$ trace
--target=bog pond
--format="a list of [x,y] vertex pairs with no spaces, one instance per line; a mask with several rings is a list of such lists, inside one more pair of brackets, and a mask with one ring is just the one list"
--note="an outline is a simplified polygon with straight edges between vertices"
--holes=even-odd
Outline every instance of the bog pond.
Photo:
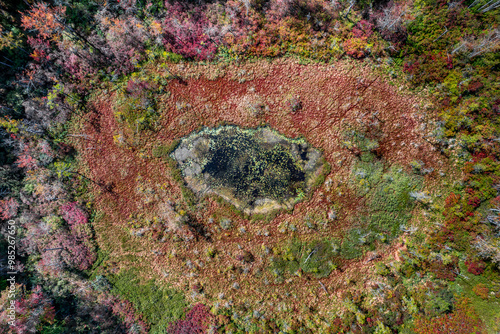
[[220,196],[247,214],[264,213],[282,208],[292,208],[295,203],[303,199],[311,190],[315,180],[321,173],[325,162],[320,151],[314,148],[302,138],[294,139],[288,138],[269,128],[245,129],[234,126],[223,126],[213,129],[207,128],[183,138],[171,156],[177,161],[187,184],[197,195],[212,193]]

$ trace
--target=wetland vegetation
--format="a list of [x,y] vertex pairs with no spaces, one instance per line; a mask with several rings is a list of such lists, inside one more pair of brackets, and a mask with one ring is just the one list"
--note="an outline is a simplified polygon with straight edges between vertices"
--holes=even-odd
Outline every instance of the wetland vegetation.
[[[0,109],[0,249],[3,268],[15,273],[15,283],[4,272],[0,273],[0,333],[268,333],[498,333],[500,329],[500,97],[500,63],[499,2],[482,0],[458,2],[442,0],[355,1],[294,0],[162,1],[47,1],[15,3],[0,0]],[[16,249],[9,254],[13,237]]]

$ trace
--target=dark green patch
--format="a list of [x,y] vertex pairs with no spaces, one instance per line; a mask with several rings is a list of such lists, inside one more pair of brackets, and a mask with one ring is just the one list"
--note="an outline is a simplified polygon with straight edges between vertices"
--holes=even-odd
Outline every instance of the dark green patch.
[[177,146],[179,143],[178,139],[173,141],[168,145],[160,145],[152,149],[152,153],[153,157],[158,158],[167,158],[173,151]]
[[342,243],[341,252],[341,257],[348,260],[360,258],[363,254],[362,249],[362,244],[360,241],[360,237],[362,237],[362,233],[358,230],[352,229],[344,238]]
[[406,226],[412,215],[416,202],[411,196],[411,192],[418,192],[421,188],[423,178],[406,172],[401,168],[394,165],[387,169],[385,163],[372,156],[370,159],[364,159],[356,163],[352,171],[351,182],[358,196],[363,199],[366,207],[353,218],[356,224],[347,234],[344,239],[341,253],[344,258],[351,259],[360,257],[364,251],[373,251],[377,243],[386,243],[397,237]]
[[172,289],[163,288],[153,280],[143,281],[139,275],[139,269],[131,269],[109,277],[109,282],[113,285],[112,292],[120,295],[132,303],[138,312],[144,315],[151,327],[150,333],[161,333],[162,329],[167,328],[170,323],[181,318],[187,305],[183,294]]
[[64,325],[57,323],[53,323],[55,324],[46,325],[42,328],[40,329],[40,333],[43,334],[63,334],[68,332],[66,327]]

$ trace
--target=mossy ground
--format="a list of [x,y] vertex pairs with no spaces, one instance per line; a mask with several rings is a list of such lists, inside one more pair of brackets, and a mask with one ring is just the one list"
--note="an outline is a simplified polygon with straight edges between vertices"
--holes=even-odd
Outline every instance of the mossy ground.
[[143,266],[135,266],[127,270],[123,270],[117,274],[113,275],[108,275],[109,282],[113,285],[113,292],[123,296],[132,303],[140,313],[145,315],[146,318],[151,325],[150,333],[166,333],[165,329],[172,322],[181,318],[185,311],[187,304],[184,295],[180,292],[168,288],[159,284],[153,279],[144,281],[143,277],[139,271],[150,269],[148,265]]
[[474,275],[468,272],[464,263],[460,263],[461,274],[454,283],[454,287],[458,290],[471,298],[471,304],[487,327],[489,332],[494,333],[500,331],[500,303],[499,299],[500,295],[498,292],[500,287],[500,280],[498,276],[498,270],[494,269],[494,265],[489,265],[486,269],[484,275]]

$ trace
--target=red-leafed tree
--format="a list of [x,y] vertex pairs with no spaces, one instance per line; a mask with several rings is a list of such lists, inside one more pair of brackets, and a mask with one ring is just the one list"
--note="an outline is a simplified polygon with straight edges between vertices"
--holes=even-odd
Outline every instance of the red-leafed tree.
[[24,145],[24,146],[21,153],[15,162],[20,168],[25,168],[28,170],[33,170],[37,168],[38,166],[38,162],[33,156],[33,152],[31,152],[30,148],[28,145]]
[[55,273],[67,268],[82,270],[88,269],[95,260],[95,255],[89,248],[82,239],[74,235],[64,232],[54,235],[51,242],[41,245],[40,246],[41,259],[38,264],[39,269],[44,272]]
[[101,303],[111,309],[111,312],[121,320],[126,327],[129,333],[147,333],[149,328],[149,327],[140,314],[136,312],[133,305],[129,301],[120,299],[120,298],[107,293],[103,293],[99,298]]
[[[55,309],[49,296],[43,291],[41,286],[36,286],[30,293],[23,295],[15,301],[15,310],[16,314],[13,327],[11,325],[9,333],[23,334],[28,333],[34,333],[43,326],[53,323],[55,316]],[[0,324],[3,318],[9,319],[7,315],[9,311],[6,307],[0,315]]]
[[86,212],[79,208],[76,202],[70,202],[60,207],[61,215],[66,222],[68,223],[71,228],[75,227],[79,225],[87,224],[88,220],[88,216],[87,216]]
[[173,5],[167,3],[168,17],[164,20],[163,33],[164,39],[163,41],[165,48],[169,51],[180,54],[187,58],[193,58],[199,60],[211,59],[214,56],[221,41],[220,36],[210,31],[217,28],[208,19],[204,12],[204,7],[190,7],[178,3]]
[[0,200],[0,219],[7,220],[12,218],[16,216],[17,214],[17,210],[19,206],[19,203],[13,198],[10,198],[6,199]]
[[134,69],[135,65],[144,59],[144,47],[146,42],[153,38],[148,31],[145,23],[136,17],[132,16],[113,17],[113,13],[102,11],[97,16],[99,23],[99,27],[104,34],[104,38],[94,34],[90,37],[95,44],[99,44],[101,49],[110,57],[107,65],[112,67],[116,74],[128,73]]

